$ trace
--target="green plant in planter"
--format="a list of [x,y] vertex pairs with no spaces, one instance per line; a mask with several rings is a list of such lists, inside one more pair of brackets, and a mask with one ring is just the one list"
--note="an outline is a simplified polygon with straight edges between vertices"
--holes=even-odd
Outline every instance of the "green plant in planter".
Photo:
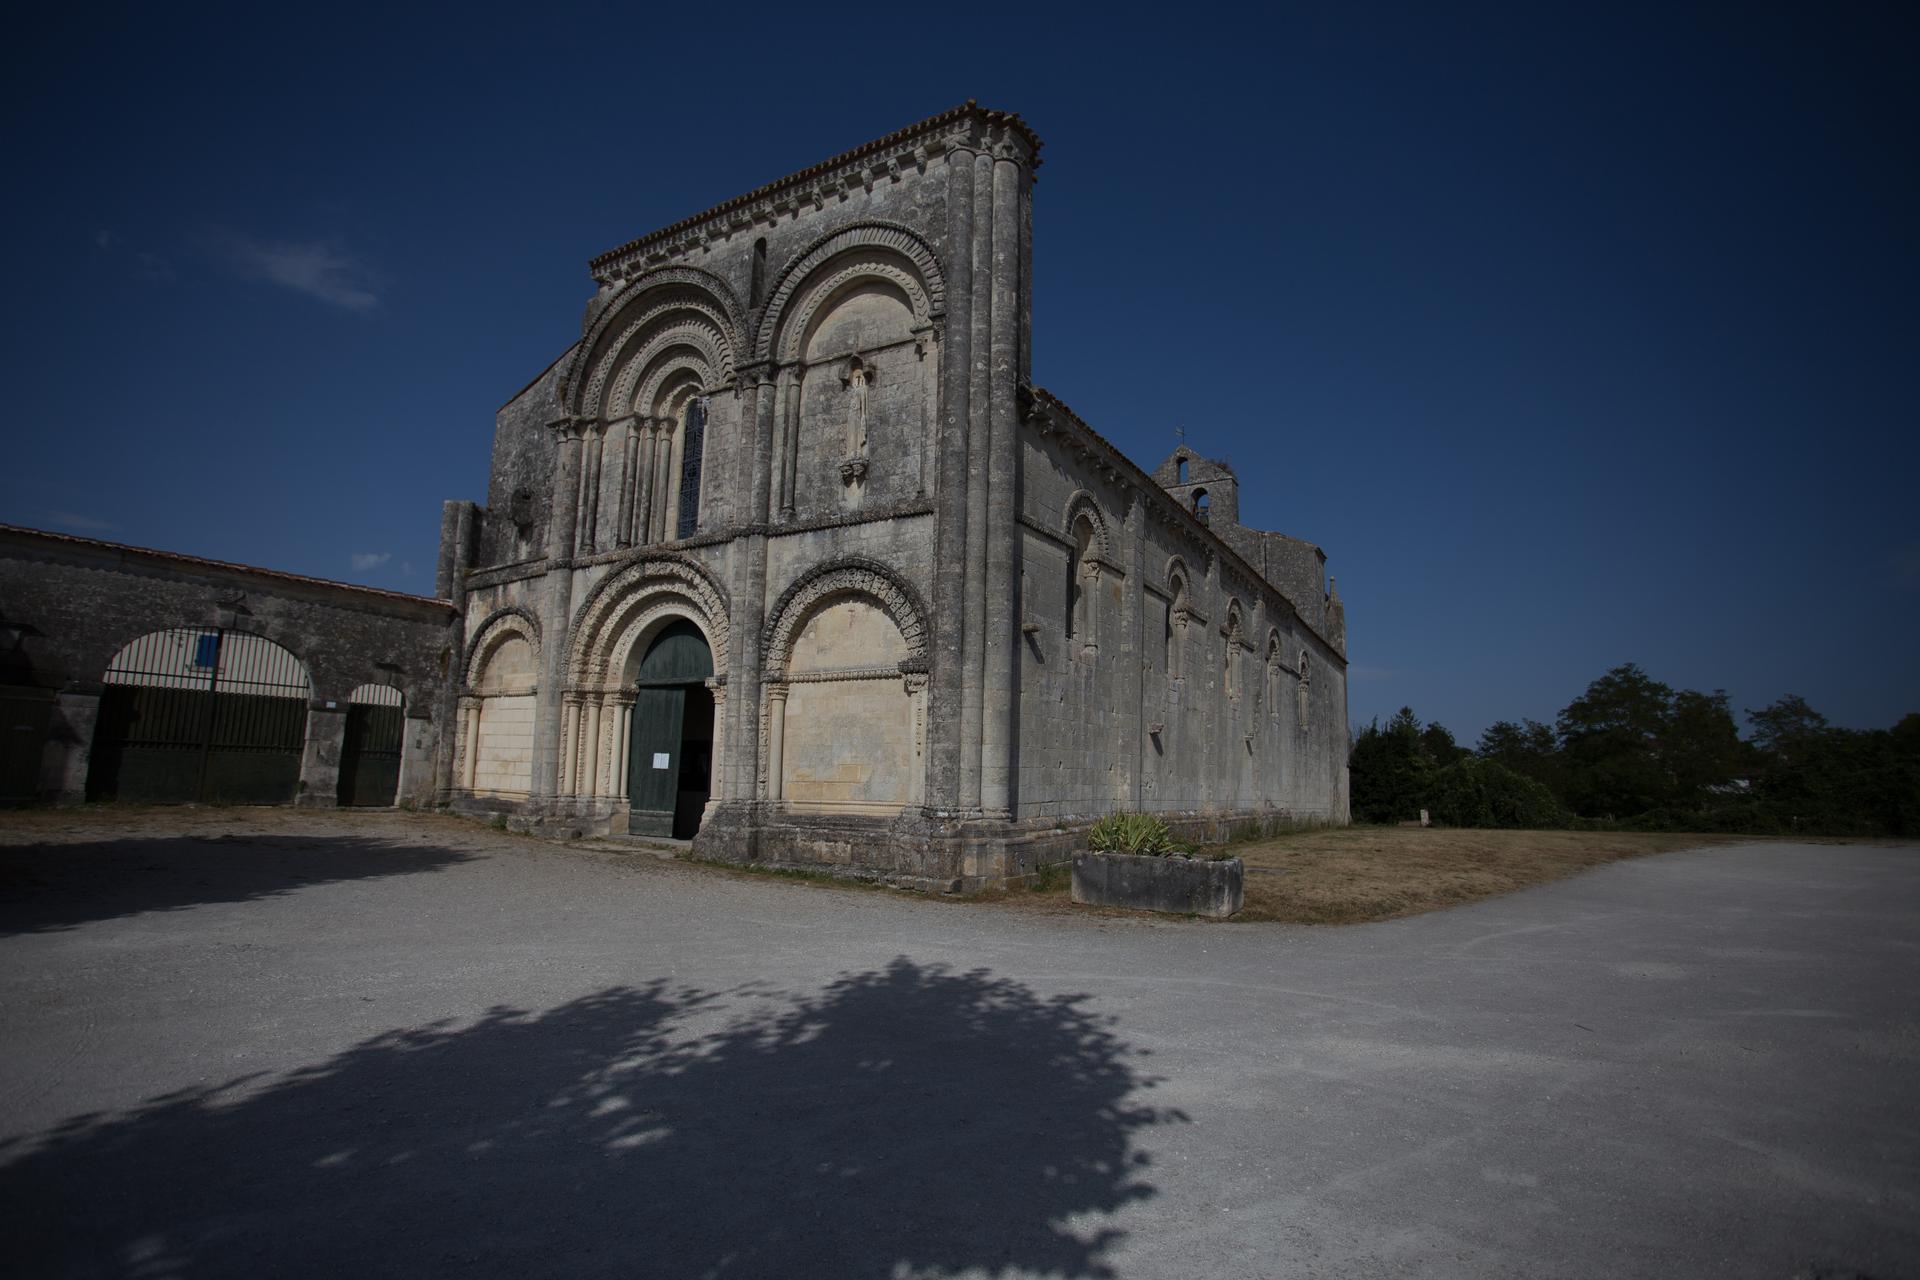
[[1138,813],[1114,813],[1097,820],[1088,831],[1087,844],[1090,851],[1095,852],[1161,856],[1180,851],[1165,822],[1156,816]]

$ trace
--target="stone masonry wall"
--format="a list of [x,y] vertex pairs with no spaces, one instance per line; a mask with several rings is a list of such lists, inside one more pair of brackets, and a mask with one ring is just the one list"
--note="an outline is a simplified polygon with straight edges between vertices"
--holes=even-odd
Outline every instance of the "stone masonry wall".
[[102,676],[116,652],[143,634],[174,627],[219,627],[265,636],[298,657],[311,683],[306,760],[301,771],[301,803],[325,807],[335,803],[341,737],[349,694],[362,683],[394,686],[403,694],[407,714],[399,801],[412,805],[433,802],[438,700],[452,652],[454,612],[443,602],[58,534],[0,525],[0,609],[8,626],[25,628],[10,680],[50,692],[55,700],[39,791],[47,798],[73,802],[83,798]]

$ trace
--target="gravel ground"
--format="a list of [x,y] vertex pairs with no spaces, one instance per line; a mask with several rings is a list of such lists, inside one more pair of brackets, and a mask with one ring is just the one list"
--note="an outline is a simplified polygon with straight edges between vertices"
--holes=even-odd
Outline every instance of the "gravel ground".
[[639,854],[545,844],[434,816],[259,810],[89,810],[0,816],[0,1257],[9,1275],[138,1276],[1207,1277],[1920,1276],[1920,849],[1879,846],[1734,845],[1620,862],[1558,883],[1436,914],[1364,926],[1207,925],[957,903],[720,874]]

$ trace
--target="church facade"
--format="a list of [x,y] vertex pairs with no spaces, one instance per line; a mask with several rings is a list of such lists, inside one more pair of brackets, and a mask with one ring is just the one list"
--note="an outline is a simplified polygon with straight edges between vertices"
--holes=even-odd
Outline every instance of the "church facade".
[[1111,810],[1153,810],[1195,833],[1252,817],[1347,821],[1345,617],[1312,544],[1240,526],[1234,472],[1183,447],[1148,476],[1030,377],[1031,199],[1041,142],[1019,117],[965,104],[600,255],[579,340],[498,413],[487,505],[446,504],[439,590],[462,614],[441,762],[446,802],[530,829],[683,837],[705,857],[835,869],[907,883],[966,889],[1005,882],[1070,853],[1088,822]]

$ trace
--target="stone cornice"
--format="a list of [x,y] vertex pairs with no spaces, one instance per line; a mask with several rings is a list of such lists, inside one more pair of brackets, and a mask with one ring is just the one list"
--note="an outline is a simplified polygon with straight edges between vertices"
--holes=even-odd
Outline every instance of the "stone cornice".
[[803,206],[823,207],[829,198],[858,187],[868,191],[880,182],[897,181],[907,169],[923,170],[931,160],[957,149],[982,151],[1038,169],[1041,140],[1017,114],[986,109],[970,101],[748,192],[593,258],[588,266],[597,283],[606,284],[760,225],[773,225],[784,215],[797,215]]

